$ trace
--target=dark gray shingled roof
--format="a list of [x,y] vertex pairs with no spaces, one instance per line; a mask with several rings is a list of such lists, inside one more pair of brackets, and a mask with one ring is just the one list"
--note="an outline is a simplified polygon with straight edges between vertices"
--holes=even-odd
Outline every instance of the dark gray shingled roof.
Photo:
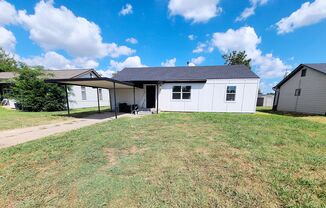
[[141,81],[205,81],[208,79],[230,79],[253,78],[260,78],[247,67],[243,65],[224,65],[222,66],[211,66],[179,67],[153,67],[131,68],[126,68],[116,74],[113,78],[117,80],[124,81],[134,82]]
[[273,88],[274,90],[280,87],[291,78],[299,71],[304,67],[307,67],[320,72],[326,74],[326,63],[320,63],[318,64],[301,64],[288,75],[282,80],[274,87]]

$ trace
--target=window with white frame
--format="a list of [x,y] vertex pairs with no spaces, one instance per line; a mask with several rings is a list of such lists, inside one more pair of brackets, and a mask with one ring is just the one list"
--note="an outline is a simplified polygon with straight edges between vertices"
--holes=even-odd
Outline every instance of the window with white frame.
[[102,89],[98,89],[99,95],[99,99],[102,100],[103,100],[103,96]]
[[226,97],[226,101],[235,101],[236,95],[236,86],[227,86]]
[[190,100],[191,98],[191,86],[173,86],[172,93],[172,99],[175,100]]
[[81,92],[82,100],[87,100],[86,87],[82,86],[81,87]]

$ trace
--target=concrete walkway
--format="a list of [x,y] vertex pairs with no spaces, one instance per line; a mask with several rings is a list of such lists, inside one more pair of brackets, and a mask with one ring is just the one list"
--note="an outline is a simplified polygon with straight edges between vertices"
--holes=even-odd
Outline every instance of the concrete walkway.
[[[48,136],[59,133],[66,132],[84,127],[98,123],[107,121],[115,119],[114,113],[102,113],[100,114],[95,114],[88,117],[82,118],[75,118],[69,121],[58,123],[37,126],[18,129],[8,130],[0,132],[0,149],[12,146],[34,140],[42,138]],[[133,116],[129,114],[118,115],[118,117],[129,116]]]

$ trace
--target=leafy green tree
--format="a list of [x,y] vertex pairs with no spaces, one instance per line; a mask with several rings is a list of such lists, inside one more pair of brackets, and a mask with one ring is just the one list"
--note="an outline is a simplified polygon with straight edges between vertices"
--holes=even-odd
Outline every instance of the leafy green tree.
[[222,55],[222,57],[225,61],[225,64],[228,65],[238,65],[242,64],[246,66],[251,69],[251,59],[247,58],[247,55],[245,51],[232,51],[231,53]]
[[20,63],[15,60],[10,54],[5,52],[1,47],[0,49],[0,72],[8,72],[17,71],[19,67]]
[[39,67],[33,68],[23,65],[18,72],[19,76],[14,79],[14,84],[12,88],[12,95],[16,101],[20,104],[22,110],[27,111],[31,111],[35,112],[40,111],[57,111],[65,109],[65,92],[63,87],[55,84],[45,83],[44,78],[47,77],[43,69]]

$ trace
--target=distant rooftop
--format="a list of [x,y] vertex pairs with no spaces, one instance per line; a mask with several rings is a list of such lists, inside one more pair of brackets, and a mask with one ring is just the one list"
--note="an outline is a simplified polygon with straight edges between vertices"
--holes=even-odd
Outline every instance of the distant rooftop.
[[[44,70],[46,74],[50,75],[52,79],[69,79],[74,78],[88,72],[90,72],[92,71],[96,73],[96,71],[92,69],[63,69],[61,70]],[[17,73],[11,72],[0,72],[0,80],[12,79],[13,78],[17,76]]]

